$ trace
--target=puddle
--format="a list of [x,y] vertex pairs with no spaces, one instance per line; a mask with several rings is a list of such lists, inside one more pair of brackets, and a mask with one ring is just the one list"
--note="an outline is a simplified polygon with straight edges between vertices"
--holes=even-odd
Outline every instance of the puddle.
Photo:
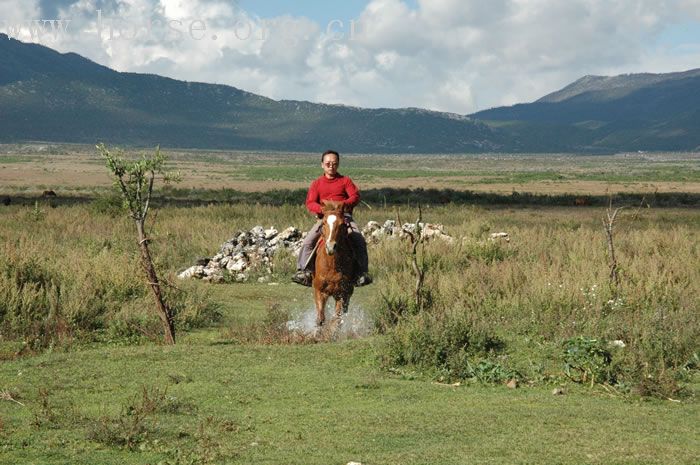
[[[338,340],[353,339],[369,335],[372,331],[373,327],[371,319],[367,313],[359,305],[351,303],[348,312],[341,316],[340,322],[335,321],[334,315],[335,309],[331,298],[326,309],[326,321],[323,328],[324,331],[332,331],[332,340]],[[316,323],[316,312],[315,307],[312,307],[299,311],[296,318],[287,322],[287,327],[290,331],[299,332],[306,335],[318,336],[318,330]]]

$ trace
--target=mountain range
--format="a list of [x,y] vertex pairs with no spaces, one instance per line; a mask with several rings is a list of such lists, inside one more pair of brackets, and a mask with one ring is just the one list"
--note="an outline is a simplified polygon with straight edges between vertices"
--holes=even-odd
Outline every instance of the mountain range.
[[41,45],[24,43],[0,33],[0,142],[42,141],[109,144],[190,148],[307,151],[317,152],[333,146],[342,152],[387,153],[559,152],[605,152],[651,150],[681,151],[700,150],[700,70],[665,74],[639,74],[611,77],[587,76],[532,103],[489,109],[468,116],[413,108],[393,109],[371,109],[288,100],[274,100],[229,86],[180,81],[155,75],[117,72],[74,53],[63,54]]

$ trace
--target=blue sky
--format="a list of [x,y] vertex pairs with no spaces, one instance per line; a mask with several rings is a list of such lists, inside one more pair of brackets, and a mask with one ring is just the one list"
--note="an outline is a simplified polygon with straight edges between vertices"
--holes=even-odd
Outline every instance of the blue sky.
[[237,3],[242,9],[259,16],[265,18],[280,16],[287,14],[307,17],[321,24],[327,24],[329,21],[337,19],[344,21],[357,18],[368,2],[365,0],[345,0],[333,2],[332,1],[312,0],[289,1],[279,0],[238,0]]
[[[262,17],[273,17],[287,14],[307,17],[321,24],[326,24],[330,21],[338,19],[344,21],[357,18],[369,1],[365,0],[344,0],[338,1],[306,0],[293,1],[275,0],[237,0],[237,4],[243,9]],[[418,5],[417,0],[405,0],[404,3],[415,9]]]
[[[694,44],[700,46],[700,22],[696,20],[684,20],[677,23],[670,25],[664,29],[656,41],[660,44],[672,46],[678,46],[684,44]],[[700,68],[700,63],[697,64]]]
[[[0,24],[42,18],[71,18],[72,35],[32,37],[26,31],[16,39],[38,42],[63,52],[75,52],[119,71],[154,73],[183,80],[226,84],[275,99],[303,100],[368,107],[418,107],[464,114],[491,107],[535,100],[586,75],[611,75],[643,72],[660,73],[681,71],[700,67],[700,0],[490,0],[346,0],[335,2],[316,0],[283,1],[277,0],[1,0]],[[115,15],[127,25],[140,24],[154,18],[164,23],[181,20],[184,28],[195,19],[207,22],[206,40],[162,34],[118,40],[86,32],[95,29],[96,10],[101,9],[106,17]],[[335,40],[325,31],[329,21],[342,20],[347,34],[350,19],[365,26],[354,40]],[[250,27],[250,40],[238,37]]]

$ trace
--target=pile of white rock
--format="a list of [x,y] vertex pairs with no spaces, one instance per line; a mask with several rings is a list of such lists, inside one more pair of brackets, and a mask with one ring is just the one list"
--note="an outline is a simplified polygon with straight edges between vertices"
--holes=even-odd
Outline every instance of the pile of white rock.
[[214,282],[223,282],[227,273],[237,281],[244,281],[248,279],[248,273],[253,269],[262,269],[268,273],[272,273],[272,258],[275,253],[282,248],[290,250],[296,257],[301,249],[303,235],[297,228],[289,227],[280,233],[273,226],[266,230],[261,226],[257,226],[248,231],[240,231],[232,238],[224,243],[217,254],[212,257],[199,260],[197,264],[186,269],[178,275],[180,279],[197,278]]
[[[378,242],[386,238],[405,238],[411,235],[415,236],[417,228],[416,223],[405,223],[397,227],[396,220],[386,220],[382,226],[377,221],[369,221],[366,226],[362,229],[362,233],[368,242]],[[423,223],[419,223],[420,229],[420,239],[424,240],[439,239],[452,243],[453,238],[445,233],[443,224]]]
[[[178,274],[181,279],[195,278],[218,283],[222,282],[229,276],[236,281],[246,281],[253,270],[272,273],[272,258],[280,249],[288,249],[293,256],[298,256],[306,233],[301,233],[296,227],[289,227],[279,233],[273,226],[266,230],[261,226],[256,226],[249,231],[240,231],[232,238],[224,243],[217,254],[210,258],[199,259],[197,263]],[[388,220],[382,225],[375,221],[369,221],[361,232],[369,243],[375,243],[388,238],[403,238],[408,236],[407,232],[416,233],[416,223],[405,223],[399,227],[394,220]],[[444,232],[444,228],[441,224],[420,223],[421,239],[440,239],[452,242],[452,238]]]

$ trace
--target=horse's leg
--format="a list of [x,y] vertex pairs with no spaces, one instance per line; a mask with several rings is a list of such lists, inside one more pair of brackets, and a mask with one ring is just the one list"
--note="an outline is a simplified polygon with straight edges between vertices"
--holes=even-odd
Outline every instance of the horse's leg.
[[343,297],[343,302],[342,311],[344,314],[348,313],[349,307],[349,303],[350,299],[353,294],[354,288],[353,286],[349,286],[346,290],[346,292]]
[[342,313],[346,313],[348,311],[346,310],[347,304],[347,299],[345,296],[338,298],[335,299],[335,316],[336,318],[340,318]]
[[348,313],[349,307],[350,295],[344,296],[342,308],[342,313],[344,314]]
[[323,293],[318,289],[315,289],[315,300],[317,316],[316,321],[316,326],[322,326],[325,320],[325,308],[328,296]]

